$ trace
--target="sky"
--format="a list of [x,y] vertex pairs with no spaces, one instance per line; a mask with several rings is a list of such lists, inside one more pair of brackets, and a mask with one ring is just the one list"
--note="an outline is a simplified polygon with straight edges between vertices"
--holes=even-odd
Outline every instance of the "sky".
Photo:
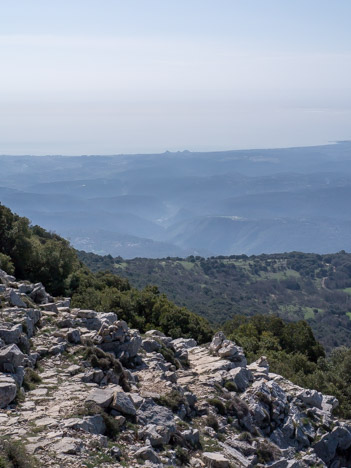
[[61,154],[65,155],[143,153],[185,150],[202,151],[311,145],[351,139],[351,0],[59,0],[0,0],[0,154]]

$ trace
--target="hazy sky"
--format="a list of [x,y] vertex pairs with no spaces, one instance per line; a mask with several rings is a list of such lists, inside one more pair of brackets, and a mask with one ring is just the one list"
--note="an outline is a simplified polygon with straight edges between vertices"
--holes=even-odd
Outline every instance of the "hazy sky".
[[0,0],[0,154],[110,154],[140,152],[162,152],[166,150],[202,150],[289,146],[325,143],[329,141],[351,139],[351,0],[122,0]]

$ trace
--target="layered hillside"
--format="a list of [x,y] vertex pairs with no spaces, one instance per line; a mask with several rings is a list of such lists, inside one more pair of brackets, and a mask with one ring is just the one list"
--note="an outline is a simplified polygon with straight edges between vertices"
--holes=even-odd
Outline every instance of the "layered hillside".
[[1,311],[0,334],[0,409],[1,466],[24,467],[46,466],[52,467],[183,466],[224,468],[264,466],[304,468],[309,467],[345,467],[351,464],[351,424],[332,415],[339,405],[335,397],[299,387],[281,376],[271,372],[265,356],[249,364],[242,349],[219,332],[213,338],[210,344],[199,346],[193,338],[172,339],[156,329],[143,334],[131,328],[113,312],[101,312],[73,307],[69,298],[55,298],[48,294],[42,284],[20,281],[0,270]]
[[348,207],[351,191],[351,142],[313,147],[200,153],[184,152],[145,155],[131,155],[66,157],[0,156],[1,177],[0,186],[0,201],[21,215],[29,217],[33,222],[68,238],[77,249],[127,258],[141,257],[158,258],[167,256],[253,254],[294,251],[326,253],[350,249],[351,218]]

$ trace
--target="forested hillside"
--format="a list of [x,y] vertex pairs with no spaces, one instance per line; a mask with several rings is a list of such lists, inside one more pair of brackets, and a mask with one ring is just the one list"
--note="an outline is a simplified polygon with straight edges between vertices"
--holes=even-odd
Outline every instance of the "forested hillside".
[[137,258],[132,260],[127,260],[79,252],[80,259],[94,271],[109,270],[127,278],[133,286],[141,288],[149,284],[155,285],[179,306],[184,306],[206,318],[217,326],[236,315],[275,314],[289,321],[307,320],[317,337],[328,350],[338,346],[351,344],[351,254],[343,252],[328,255],[308,254],[296,252],[270,255],[217,257],[205,258],[191,256],[185,259],[178,258],[152,259]]

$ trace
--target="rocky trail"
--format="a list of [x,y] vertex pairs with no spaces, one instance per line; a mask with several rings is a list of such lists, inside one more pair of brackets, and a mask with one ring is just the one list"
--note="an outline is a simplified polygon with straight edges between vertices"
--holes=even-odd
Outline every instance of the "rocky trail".
[[248,365],[242,349],[218,332],[210,344],[200,346],[191,338],[173,339],[156,330],[150,330],[144,335],[130,328],[113,313],[71,308],[69,298],[56,299],[50,296],[42,285],[21,282],[0,270],[0,438],[4,446],[18,440],[29,454],[27,468],[36,466],[29,456],[34,456],[39,466],[56,467],[95,467],[182,466],[222,468],[270,467],[281,468],[327,467],[338,468],[351,466],[351,423],[334,418],[333,411],[338,403],[334,397],[298,387],[282,377],[269,371],[269,364],[264,357]]

